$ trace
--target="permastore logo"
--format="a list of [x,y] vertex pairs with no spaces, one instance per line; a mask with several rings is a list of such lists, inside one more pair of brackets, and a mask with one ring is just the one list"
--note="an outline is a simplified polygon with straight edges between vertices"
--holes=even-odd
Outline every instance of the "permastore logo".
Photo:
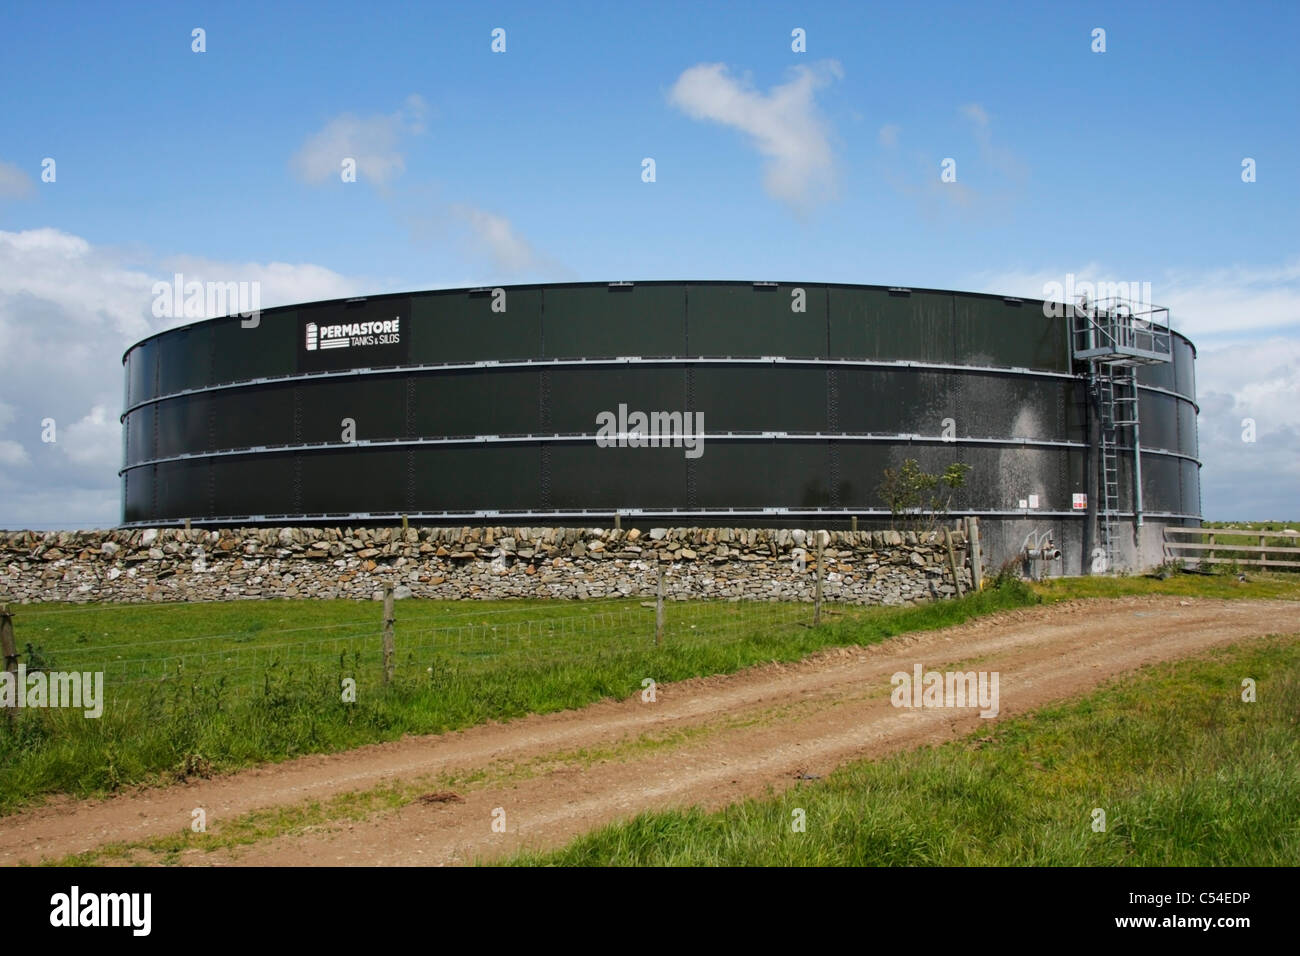
[[390,320],[324,325],[309,322],[305,327],[305,347],[307,351],[312,351],[381,345],[395,345],[400,343],[400,317],[396,316]]

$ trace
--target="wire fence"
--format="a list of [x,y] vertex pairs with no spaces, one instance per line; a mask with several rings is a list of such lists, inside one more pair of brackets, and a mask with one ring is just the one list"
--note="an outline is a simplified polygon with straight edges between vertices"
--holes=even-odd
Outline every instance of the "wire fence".
[[[608,696],[620,697],[658,684],[803,656],[841,639],[818,626],[833,620],[854,620],[878,609],[856,604],[822,605],[826,567],[820,545],[815,560],[794,570],[810,574],[803,587],[705,600],[690,575],[666,575],[666,562],[646,566],[631,595],[575,600],[555,597],[492,601],[419,599],[397,601],[395,588],[385,588],[384,602],[337,600],[190,602],[159,604],[16,605],[0,607],[0,814],[39,793],[97,792],[152,778],[173,779],[262,760],[341,749],[412,733],[424,734],[584,705]],[[814,601],[796,600],[811,578]],[[729,587],[758,587],[750,580]]]
[[[265,692],[269,676],[311,675],[353,679],[357,685],[371,686],[452,669],[464,674],[504,667],[533,668],[579,666],[592,660],[643,659],[648,652],[713,648],[780,637],[797,628],[810,628],[822,614],[821,604],[762,600],[666,600],[661,595],[579,601],[523,602],[523,606],[446,606],[432,602],[411,601],[358,604],[356,620],[269,628],[254,625],[244,629],[146,640],[122,640],[121,634],[81,635],[71,644],[65,634],[77,628],[71,615],[135,614],[158,606],[100,605],[83,608],[22,608],[22,631],[14,649],[5,648],[7,664],[22,663],[27,672],[101,674],[107,699],[219,684],[222,694],[234,696]],[[61,631],[66,636],[51,649],[39,643],[42,634]],[[203,609],[203,604],[183,604],[173,608]],[[27,653],[18,655],[15,647],[26,643]]]

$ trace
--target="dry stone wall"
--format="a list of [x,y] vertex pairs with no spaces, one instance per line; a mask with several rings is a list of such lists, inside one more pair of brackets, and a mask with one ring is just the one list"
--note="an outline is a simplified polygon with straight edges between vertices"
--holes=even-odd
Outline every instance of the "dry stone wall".
[[[550,598],[582,599],[654,594],[658,565],[664,565],[667,598],[813,600],[817,535],[823,541],[824,596],[827,601],[897,605],[951,596],[956,593],[942,536],[886,531],[835,532],[774,529],[691,528],[615,529],[503,527],[343,528],[286,527],[225,529],[146,529],[70,532],[0,532],[0,601],[151,602],[281,598],[375,598],[391,583],[398,597],[453,599]],[[963,535],[956,532],[953,541],[964,588],[970,585]]]

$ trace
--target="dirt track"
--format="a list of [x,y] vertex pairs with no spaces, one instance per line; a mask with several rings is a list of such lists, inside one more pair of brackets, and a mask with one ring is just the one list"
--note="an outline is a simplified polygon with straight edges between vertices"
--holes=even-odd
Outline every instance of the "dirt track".
[[[801,774],[823,775],[842,762],[951,739],[987,723],[975,710],[893,708],[890,675],[913,668],[999,671],[1001,718],[1085,692],[1100,682],[1152,662],[1192,656],[1210,648],[1272,633],[1294,633],[1300,616],[1296,602],[1128,598],[1106,602],[1079,601],[997,615],[951,629],[898,638],[867,649],[831,650],[797,663],[755,668],[733,675],[658,686],[657,702],[607,701],[588,708],[309,758],[163,789],[138,791],[101,801],[61,801],[31,812],[0,819],[0,865],[57,858],[113,842],[142,840],[187,830],[193,808],[205,808],[210,830],[249,810],[297,805],[393,782],[427,781],[436,790],[439,775],[478,780],[456,788],[464,802],[414,803],[352,823],[344,821],[230,850],[186,852],[185,861],[198,864],[325,865],[446,864],[493,858],[523,847],[555,847],[592,828],[649,809],[697,804],[710,808],[791,785]],[[492,832],[494,808],[505,810],[505,833]]]

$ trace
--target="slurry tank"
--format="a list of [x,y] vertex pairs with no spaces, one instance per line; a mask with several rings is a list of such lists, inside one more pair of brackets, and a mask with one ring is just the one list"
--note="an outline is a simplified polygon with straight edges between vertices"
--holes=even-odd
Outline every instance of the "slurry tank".
[[125,526],[389,523],[608,526],[697,525],[889,528],[890,513],[877,491],[884,469],[911,457],[932,473],[960,460],[971,469],[949,512],[980,517],[986,564],[1048,547],[1061,550],[1057,573],[1088,571],[1103,520],[1118,526],[1122,564],[1155,564],[1164,525],[1197,526],[1200,516],[1193,344],[1177,332],[1168,333],[1168,359],[1135,369],[1141,459],[1125,429],[1110,454],[1111,498],[1098,428],[1105,423],[1092,364],[1078,358],[1073,308],[999,295],[841,284],[694,281],[549,284],[431,291],[318,302],[202,321],[149,336],[127,350],[122,497]]

